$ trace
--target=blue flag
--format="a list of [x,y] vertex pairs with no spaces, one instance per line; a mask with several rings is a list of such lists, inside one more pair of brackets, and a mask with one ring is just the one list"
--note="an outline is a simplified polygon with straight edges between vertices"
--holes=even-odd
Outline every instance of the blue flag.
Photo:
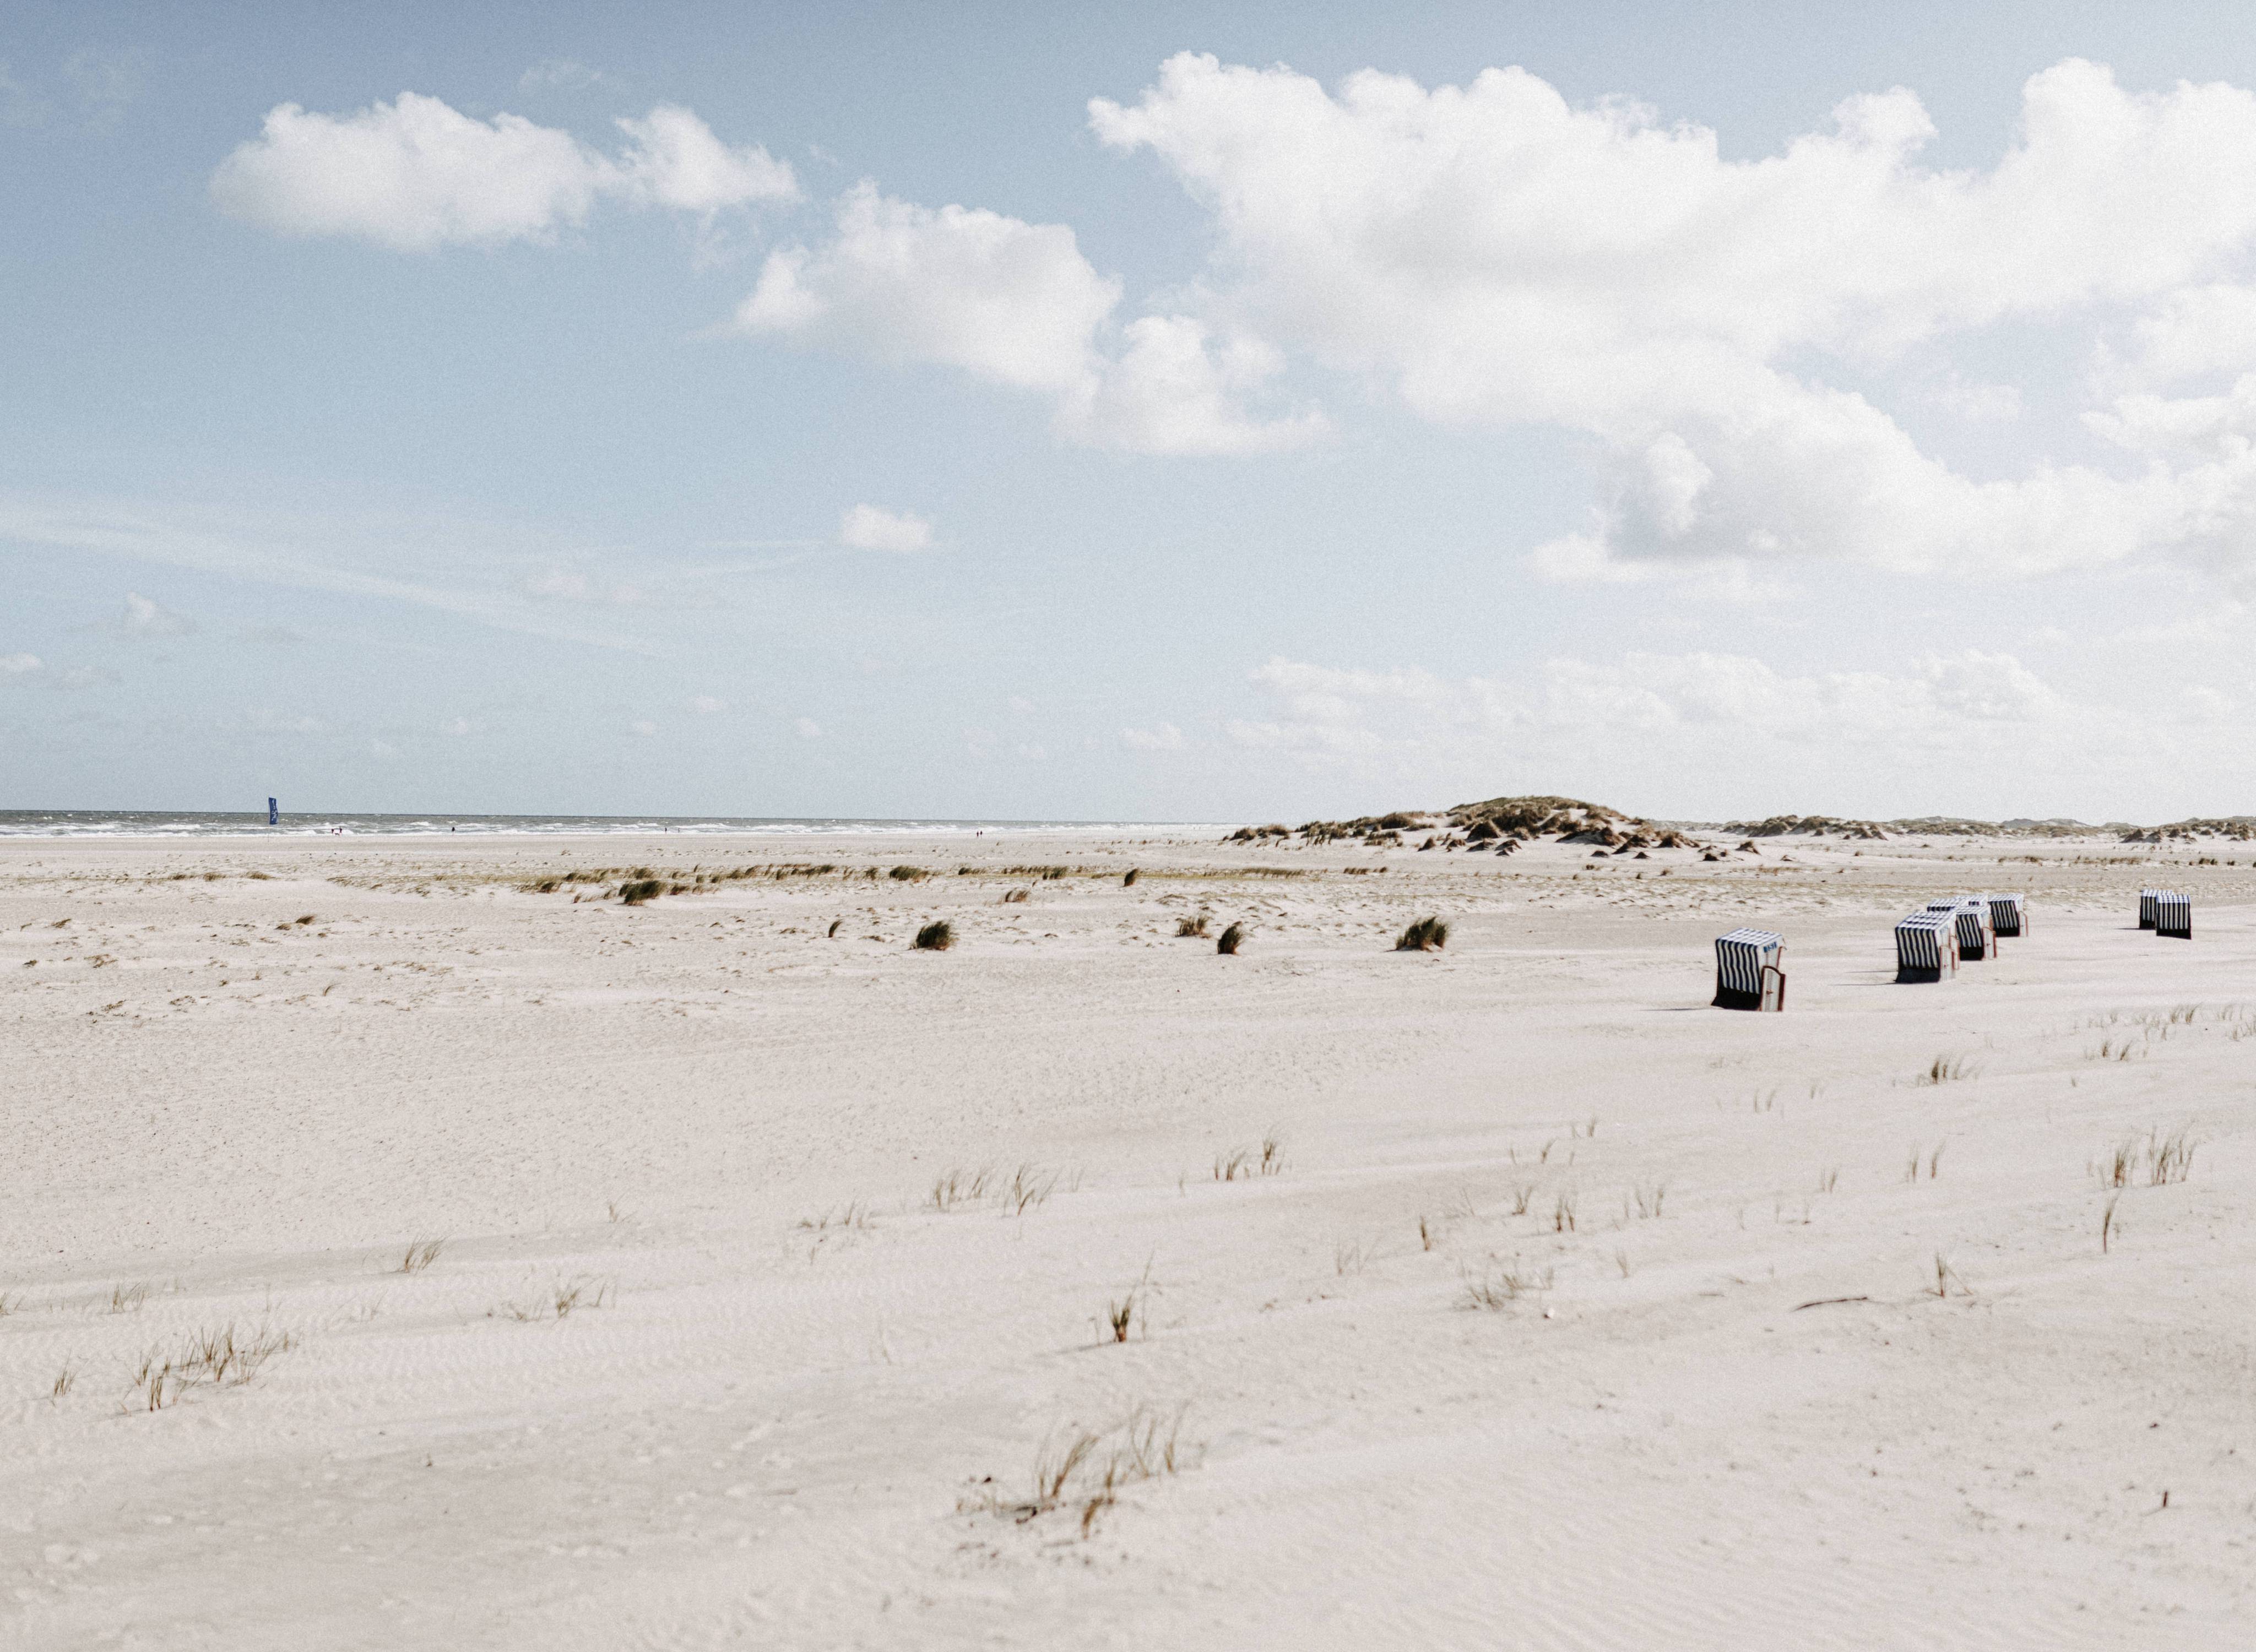
[[271,796],[268,802],[269,826],[278,825],[278,800]]

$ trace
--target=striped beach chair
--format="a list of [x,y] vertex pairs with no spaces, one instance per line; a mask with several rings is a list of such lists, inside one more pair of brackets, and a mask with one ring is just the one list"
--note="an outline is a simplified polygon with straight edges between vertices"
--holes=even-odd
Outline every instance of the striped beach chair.
[[1776,1012],[1783,1010],[1786,979],[1782,967],[1783,938],[1778,933],[1744,926],[1716,939],[1717,983],[1714,1006],[1728,1009]]
[[1957,931],[1952,914],[1921,912],[1905,917],[1895,927],[1899,983],[1940,981],[1956,973],[1958,961]]
[[2019,938],[2026,934],[2026,917],[2019,896],[2013,895],[1991,895],[1987,899],[1994,936],[1999,938]]
[[1952,913],[1962,961],[1981,961],[1992,956],[1995,950],[1995,937],[1986,900],[1980,896],[1970,896],[1960,901]]
[[2139,896],[2139,928],[2144,931],[2156,928],[2157,903],[2163,891],[2143,888]]
[[2156,895],[2154,930],[2159,936],[2168,938],[2191,938],[2193,933],[2190,897],[2175,892],[2161,891]]

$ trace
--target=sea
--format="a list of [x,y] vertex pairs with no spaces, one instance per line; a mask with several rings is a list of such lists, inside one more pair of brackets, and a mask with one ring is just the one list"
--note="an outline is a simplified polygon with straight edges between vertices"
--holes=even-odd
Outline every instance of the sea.
[[0,811],[0,837],[190,839],[226,837],[334,836],[415,837],[448,834],[499,836],[626,835],[969,835],[981,833],[1117,833],[1126,831],[1206,831],[1208,823],[1008,819],[466,814],[280,813],[278,823],[270,826],[264,812],[63,811]]

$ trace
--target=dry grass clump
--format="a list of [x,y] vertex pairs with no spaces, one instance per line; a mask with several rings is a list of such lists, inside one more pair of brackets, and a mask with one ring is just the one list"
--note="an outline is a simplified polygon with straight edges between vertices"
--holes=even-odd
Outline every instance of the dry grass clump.
[[1657,1220],[1661,1216],[1667,1187],[1666,1182],[1633,1187],[1629,1199],[1625,1203],[1633,1206],[1635,1217],[1639,1220]]
[[54,1379],[51,1388],[51,1400],[58,1402],[70,1393],[74,1386],[77,1375],[76,1368],[67,1362]]
[[[1335,1246],[1335,1275],[1343,1277],[1360,1274],[1368,1264],[1378,1255],[1378,1248],[1374,1241],[1360,1239],[1340,1241]],[[1425,1228],[1421,1219],[1421,1234]]]
[[1100,1430],[1073,1428],[1047,1438],[1037,1452],[1028,1495],[1013,1499],[998,1492],[991,1478],[959,1508],[993,1514],[1024,1524],[1061,1509],[1077,1511],[1081,1536],[1087,1536],[1099,1516],[1117,1501],[1119,1493],[1131,1485],[1173,1475],[1191,1466],[1196,1449],[1181,1440],[1185,1409],[1168,1413],[1139,1403],[1119,1424]]
[[567,1278],[559,1277],[525,1302],[505,1302],[490,1311],[490,1317],[506,1317],[522,1323],[564,1319],[578,1309],[608,1306],[615,1296],[613,1283],[579,1275]]
[[1217,940],[1217,953],[1221,955],[1233,956],[1237,954],[1244,937],[1244,932],[1242,924],[1233,922],[1224,931]]
[[1148,1260],[1142,1274],[1124,1298],[1108,1304],[1102,1323],[1103,1329],[1110,1332],[1110,1340],[1115,1344],[1124,1343],[1135,1321],[1143,1318],[1148,1329],[1146,1303],[1151,1290],[1150,1265]]
[[955,934],[951,924],[944,920],[936,920],[921,926],[912,945],[915,950],[942,951],[950,949],[955,943]]
[[2102,1188],[2120,1189],[2143,1180],[2147,1186],[2161,1186],[2186,1181],[2198,1142],[2182,1128],[2164,1137],[2157,1129],[2150,1129],[2143,1140],[2133,1135],[2111,1149],[2096,1167]]
[[1952,1057],[1946,1054],[1935,1057],[1925,1072],[1920,1075],[1916,1081],[1922,1086],[1938,1086],[1947,1082],[1970,1079],[1978,1076],[1979,1071],[1965,1057]]
[[419,1240],[409,1243],[396,1270],[404,1275],[411,1275],[427,1269],[435,1262],[443,1249],[445,1241],[441,1240]]
[[108,1311],[114,1313],[138,1311],[145,1303],[151,1288],[145,1283],[126,1284],[121,1283],[114,1286],[109,1300]]
[[1463,1276],[1460,1304],[1465,1308],[1499,1312],[1514,1305],[1524,1297],[1551,1290],[1555,1270],[1547,1266],[1539,1272],[1522,1269],[1516,1262],[1512,1269],[1493,1272],[1484,1271],[1477,1278],[1469,1274]]
[[1025,903],[1030,900],[1031,890],[1024,887],[1018,887],[1007,890],[1001,898],[1002,903]]
[[844,1206],[828,1209],[815,1215],[801,1218],[796,1226],[802,1230],[821,1232],[835,1228],[866,1229],[871,1224],[872,1212],[865,1201],[850,1200]]
[[[1008,1214],[1021,1216],[1046,1203],[1066,1177],[1062,1170],[1030,1163],[1022,1163],[1006,1177],[989,1166],[973,1171],[954,1167],[937,1177],[926,1200],[930,1208],[941,1214],[980,1204],[990,1204]],[[1081,1173],[1075,1171],[1070,1184],[1077,1188]],[[866,1209],[863,1219],[852,1225],[866,1224]],[[819,1225],[802,1220],[801,1227]]]
[[618,897],[627,906],[641,906],[666,894],[667,887],[665,881],[652,878],[630,880],[620,886]]
[[958,1207],[983,1200],[988,1194],[993,1172],[983,1167],[975,1172],[952,1168],[935,1179],[928,1201],[933,1210],[947,1214]]
[[1124,876],[1122,882],[1123,887],[1132,887],[1139,881],[1140,875],[1140,868],[1130,868]]
[[1177,938],[1206,938],[1209,932],[1209,920],[1206,915],[1202,914],[1179,918],[1176,932]]
[[1037,1208],[1045,1203],[1054,1191],[1060,1179],[1060,1171],[1023,1163],[1014,1171],[1009,1182],[1002,1186],[998,1195],[998,1203],[1012,1214],[1023,1216],[1029,1208]]
[[1403,931],[1394,948],[1399,951],[1433,952],[1445,947],[1449,933],[1449,924],[1437,916],[1415,920]]
[[1280,1174],[1285,1166],[1280,1138],[1273,1131],[1255,1148],[1241,1148],[1216,1156],[1212,1179],[1224,1183]]
[[[130,1385],[126,1409],[159,1410],[176,1402],[182,1392],[195,1386],[228,1387],[248,1383],[271,1358],[296,1346],[295,1336],[264,1325],[240,1335],[232,1322],[219,1328],[193,1332],[169,1353],[159,1347],[145,1353]],[[55,1398],[67,1392],[74,1374],[67,1369],[57,1381]]]
[[892,868],[887,876],[893,881],[909,882],[922,882],[933,875],[927,869],[911,865],[898,865]]

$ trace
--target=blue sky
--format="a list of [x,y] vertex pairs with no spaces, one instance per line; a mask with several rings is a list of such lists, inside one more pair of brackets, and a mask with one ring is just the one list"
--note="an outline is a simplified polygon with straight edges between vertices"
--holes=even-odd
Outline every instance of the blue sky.
[[1510,7],[1034,7],[196,9],[11,6],[0,32],[0,806],[366,809],[1174,819],[1296,818],[1519,791],[1569,791],[1655,814],[2025,812],[2151,819],[2251,809],[2249,595],[2256,564],[2256,37],[2226,8]]

